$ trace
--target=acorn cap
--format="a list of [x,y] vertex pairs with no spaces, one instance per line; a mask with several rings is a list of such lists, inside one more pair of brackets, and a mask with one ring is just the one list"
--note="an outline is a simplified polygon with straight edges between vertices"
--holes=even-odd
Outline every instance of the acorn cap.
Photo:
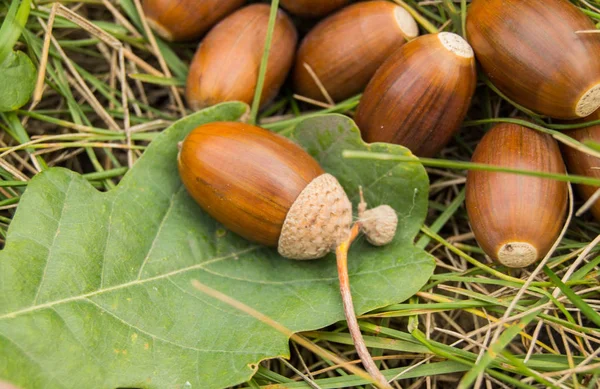
[[352,221],[352,206],[344,190],[334,176],[326,173],[315,178],[307,185],[294,202],[287,215],[279,238],[278,249],[279,254],[288,258],[304,260],[319,258],[334,250],[348,235]]
[[378,207],[364,211],[360,217],[362,230],[365,234],[367,239],[372,245],[381,246],[388,244],[393,240],[396,232],[398,221],[397,215],[394,209],[388,205],[380,205]]

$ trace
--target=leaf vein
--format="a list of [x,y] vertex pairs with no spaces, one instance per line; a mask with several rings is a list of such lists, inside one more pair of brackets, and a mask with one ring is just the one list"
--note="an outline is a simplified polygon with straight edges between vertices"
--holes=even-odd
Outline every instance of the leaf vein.
[[169,201],[169,205],[166,210],[162,217],[153,240],[142,263],[138,272],[137,280],[140,280],[145,266],[156,244],[161,233],[165,223],[169,216],[173,208],[175,203],[175,199],[181,192],[185,188],[181,184],[180,188],[171,195]]
[[64,194],[63,204],[61,210],[58,220],[56,231],[53,238],[52,242],[48,250],[46,261],[40,282],[37,290],[32,304],[36,304],[43,286],[44,282],[46,278],[46,274],[50,261],[54,247],[56,247],[55,242],[57,238],[60,233],[60,229],[62,221],[62,216],[67,206],[69,193],[73,183],[73,180],[70,180],[66,190]]

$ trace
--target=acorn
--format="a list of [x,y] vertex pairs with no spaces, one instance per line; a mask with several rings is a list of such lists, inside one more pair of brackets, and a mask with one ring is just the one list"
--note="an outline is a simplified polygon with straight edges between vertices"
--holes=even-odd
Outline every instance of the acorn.
[[[360,230],[361,222],[352,225],[352,205],[343,189],[335,177],[325,172],[313,158],[301,148],[286,138],[255,126],[237,122],[212,122],[194,129],[181,144],[178,159],[178,166],[181,179],[188,192],[203,209],[230,230],[251,241],[268,246],[276,246],[279,253],[284,257],[303,260],[319,258],[332,251],[336,251],[337,265],[344,311],[356,348],[366,369],[381,386],[392,389],[373,361],[365,345],[355,315],[351,297],[347,265],[347,248]],[[382,228],[369,224],[365,231],[369,239],[381,243],[387,239],[391,241],[395,232],[395,227],[390,231],[390,216],[384,211],[381,215],[378,211],[370,217],[371,221],[379,218],[386,225]],[[366,214],[366,204],[361,201],[362,212]]]
[[[419,32],[416,22],[405,9],[386,1],[370,1],[351,5],[323,20],[306,35],[301,44],[297,54],[293,75],[294,91],[298,94],[319,101],[327,100],[316,80],[320,82],[333,101],[340,101],[360,93],[385,59],[408,40],[417,36]],[[308,71],[307,66],[314,72],[314,76]]]
[[[566,145],[561,145],[564,158],[569,173],[576,175],[581,175],[596,178],[600,178],[600,158],[595,157],[575,149]],[[600,143],[600,125],[593,126],[567,131],[566,134],[571,137],[582,143],[589,141],[597,143]],[[583,199],[587,201],[599,188],[594,186],[579,184],[576,187],[578,192]],[[596,201],[590,209],[594,217],[600,221],[600,201]],[[597,112],[584,120],[591,121],[600,120],[600,111],[595,111]]]
[[448,143],[452,136],[459,128],[468,110],[476,85],[476,72],[475,61],[472,49],[464,39],[453,33],[443,32],[419,37],[406,44],[390,56],[377,71],[369,83],[360,101],[356,114],[355,120],[366,142],[383,142],[399,144],[409,148],[416,156],[427,157],[435,155]]
[[[566,215],[568,196],[567,183],[549,179],[508,173],[470,170],[467,175],[466,188],[466,207],[472,230],[478,243],[487,255],[505,266],[515,268],[526,267],[546,255],[559,235]],[[525,170],[561,174],[565,174],[565,167],[556,141],[549,135],[515,124],[499,124],[491,129],[483,138],[477,146],[471,162]]]
[[[196,110],[222,102],[234,100],[251,103],[255,92],[259,69],[263,55],[270,10],[267,4],[252,4],[233,13],[218,24],[208,33],[199,46],[192,61],[186,84],[186,98],[191,108]],[[297,32],[289,17],[282,11],[278,11],[270,50],[270,54],[261,99],[262,106],[276,96],[292,65],[297,38]]]
[[144,13],[149,24],[160,36],[169,41],[182,41],[197,39],[219,21],[244,4],[246,0],[144,0],[142,5]]
[[315,18],[324,16],[346,5],[351,0],[281,0],[281,5],[291,13],[302,17],[311,18]]
[[483,69],[492,83],[513,101],[535,112],[555,118],[570,119],[585,117],[593,113],[600,105],[600,39],[597,34],[583,34],[576,31],[596,29],[594,23],[574,5],[565,0],[473,0],[468,13],[466,26],[469,40]]

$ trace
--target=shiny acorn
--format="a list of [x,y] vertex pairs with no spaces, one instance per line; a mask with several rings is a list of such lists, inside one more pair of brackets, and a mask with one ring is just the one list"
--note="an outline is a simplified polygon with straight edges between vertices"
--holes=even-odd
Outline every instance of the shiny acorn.
[[[379,66],[397,49],[407,41],[417,36],[419,32],[416,22],[406,10],[387,1],[368,1],[354,4],[343,9],[323,20],[308,33],[303,40],[298,51],[293,72],[294,93],[320,101],[327,101],[317,81],[319,81],[333,101],[340,101],[360,93],[365,87]],[[309,66],[314,75],[306,67]]]
[[[254,95],[260,65],[262,58],[268,25],[270,7],[265,4],[252,4],[241,9],[230,15],[213,28],[201,42],[192,61],[186,85],[186,96],[189,106],[196,110],[222,102],[235,100],[250,103]],[[297,38],[297,32],[289,17],[282,11],[278,11],[261,99],[262,106],[276,96],[292,65]]]
[[[584,153],[566,145],[561,145],[561,148],[567,168],[570,174],[587,176],[593,178],[600,179],[600,158]],[[595,126],[583,127],[579,129],[566,131],[566,135],[571,137],[582,143],[589,141],[596,143],[600,143],[600,125],[593,125]],[[576,187],[580,196],[587,201],[599,188],[594,186],[579,184]],[[596,201],[591,207],[590,210],[596,219],[600,221],[600,201]],[[600,120],[600,110],[586,119],[584,121],[593,121]]]
[[281,0],[281,6],[291,13],[302,17],[313,18],[322,17],[344,6],[350,2],[350,0]]
[[593,113],[600,105],[600,39],[598,34],[576,33],[580,31],[597,29],[592,21],[567,0],[473,0],[467,15],[467,36],[483,69],[493,84],[512,100],[537,113],[560,119],[572,119],[585,117]]
[[[253,242],[269,246],[276,246],[282,256],[294,259],[312,259],[319,258],[332,251],[336,252],[337,266],[344,311],[356,349],[367,371],[380,383],[380,387],[392,389],[373,361],[364,343],[355,314],[351,296],[347,264],[348,247],[362,226],[360,222],[352,225],[352,206],[345,192],[335,177],[324,172],[317,162],[301,148],[286,138],[255,126],[237,122],[212,122],[196,128],[182,142],[178,156],[178,166],[181,179],[189,194],[204,210],[230,230]],[[371,210],[366,210],[366,204],[362,200],[358,210],[365,221],[364,232],[369,240],[378,245],[391,242],[397,226],[390,228],[396,212],[388,206],[380,206]],[[378,220],[384,225],[380,228],[376,225]]]
[[[472,230],[478,243],[487,255],[505,266],[515,268],[525,267],[535,262],[547,254],[562,229],[567,210],[568,190],[567,183],[549,179],[508,173],[472,170],[468,172],[466,184],[466,206]],[[525,170],[561,174],[565,174],[565,167],[556,141],[549,135],[515,124],[499,124],[489,131],[477,146],[471,162]]]
[[183,41],[197,39],[219,21],[244,4],[246,0],[144,0],[142,5],[147,20],[152,29],[157,32],[160,36],[170,41]]
[[460,127],[469,107],[476,85],[476,74],[475,61],[472,49],[464,39],[453,33],[442,32],[419,37],[406,44],[390,56],[377,71],[369,83],[359,103],[355,120],[366,142],[383,142],[399,144],[409,148],[416,156],[427,157],[435,155],[448,143],[452,136]]
[[312,259],[321,257],[333,250],[348,234],[352,220],[352,206],[342,187],[334,177],[324,172],[317,162],[301,148],[287,139],[258,127],[236,122],[215,122],[198,127],[188,135],[182,145],[178,159],[179,172],[185,187],[198,204],[227,228],[247,239],[264,245],[276,247],[282,256],[295,259]]

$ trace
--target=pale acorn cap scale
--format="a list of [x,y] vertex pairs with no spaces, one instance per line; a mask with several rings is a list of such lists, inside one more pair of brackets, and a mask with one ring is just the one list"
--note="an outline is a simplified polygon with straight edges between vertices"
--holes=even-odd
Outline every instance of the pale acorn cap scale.
[[278,253],[287,258],[303,260],[320,258],[332,251],[344,240],[348,237],[352,221],[352,206],[345,192],[335,177],[327,173],[319,176],[308,184],[293,203],[285,219],[278,244]]
[[515,268],[521,268],[526,267],[537,261],[538,257],[538,251],[532,244],[525,242],[510,242],[502,245],[498,251],[497,256],[500,263],[508,267]]

